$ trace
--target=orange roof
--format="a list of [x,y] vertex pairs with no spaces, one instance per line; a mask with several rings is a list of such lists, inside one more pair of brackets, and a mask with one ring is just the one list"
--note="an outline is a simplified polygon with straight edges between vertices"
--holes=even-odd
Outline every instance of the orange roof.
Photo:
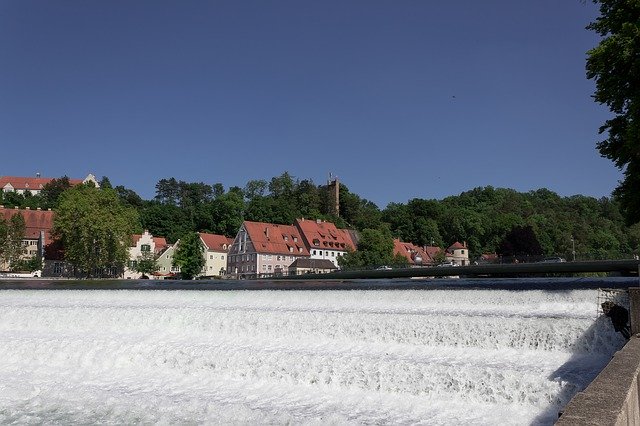
[[466,242],[464,245],[457,241],[451,245],[447,250],[447,251],[451,251],[459,249],[466,249]]
[[243,225],[247,232],[248,236],[252,243],[256,252],[261,253],[286,254],[294,254],[298,256],[309,256],[309,253],[297,228],[292,225],[285,225],[257,222],[245,221]]
[[327,250],[350,251],[355,250],[355,245],[348,230],[339,229],[331,222],[307,220],[303,219],[296,219],[295,225],[300,231],[305,240],[307,247],[319,248]]
[[25,223],[25,234],[24,238],[29,239],[39,239],[40,231],[44,231],[45,235],[45,244],[52,242],[50,232],[53,225],[53,220],[54,212],[49,210],[38,210],[16,209],[0,208],[0,218],[4,218],[4,220],[9,221],[12,216],[16,214],[19,214],[23,216]]
[[233,239],[228,238],[223,235],[204,233],[199,233],[199,235],[208,250],[212,250],[221,251],[227,252],[229,246],[233,243]]
[[[162,252],[168,245],[165,238],[163,237],[152,237],[153,240],[155,245],[155,252],[158,253]],[[143,235],[138,234],[134,234],[133,236],[132,234],[132,247],[136,246],[137,242],[139,241],[142,236]]]
[[416,264],[416,257],[422,258],[422,264],[433,262],[434,257],[441,249],[437,247],[427,247],[423,248],[410,243],[403,242],[398,239],[394,239],[394,255],[401,255],[405,257],[410,264]]
[[[0,176],[0,188],[4,188],[8,183],[16,190],[41,190],[43,186],[52,181],[55,178],[31,177]],[[73,186],[74,185],[80,184],[84,181],[81,179],[69,179],[70,184]]]

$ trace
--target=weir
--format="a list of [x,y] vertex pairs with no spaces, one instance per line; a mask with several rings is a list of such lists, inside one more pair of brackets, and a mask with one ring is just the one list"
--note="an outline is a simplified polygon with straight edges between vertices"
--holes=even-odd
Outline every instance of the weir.
[[560,426],[587,425],[640,425],[640,287],[631,287],[629,291],[630,315],[632,336],[628,343],[619,351],[615,353],[611,361],[588,387],[584,391],[577,394],[565,408],[556,424]]
[[551,424],[574,394],[587,386],[625,342],[605,318],[597,316],[598,291],[579,280],[567,285],[557,280],[555,288],[534,289],[517,280],[512,290],[475,286],[465,289],[458,279],[455,286],[444,288],[423,285],[422,289],[309,291],[252,291],[240,290],[202,291],[165,291],[162,283],[139,283],[147,289],[113,291],[55,290],[0,290],[0,423],[158,423],[431,424]]

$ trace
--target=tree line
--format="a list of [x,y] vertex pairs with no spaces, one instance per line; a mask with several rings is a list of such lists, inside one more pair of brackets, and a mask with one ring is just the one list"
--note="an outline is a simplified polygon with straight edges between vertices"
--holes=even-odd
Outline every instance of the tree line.
[[[346,185],[341,183],[339,193],[339,217],[334,212],[332,190],[326,185],[317,185],[310,179],[297,179],[285,172],[268,180],[249,180],[244,187],[225,188],[219,183],[186,182],[172,178],[161,179],[156,185],[156,196],[150,200],[144,200],[132,190],[121,186],[113,187],[106,176],[100,182],[100,191],[109,193],[115,202],[128,214],[129,231],[138,233],[145,229],[157,236],[164,236],[171,244],[191,232],[207,232],[234,237],[243,220],[288,224],[301,217],[331,221],[341,228],[350,228],[359,231],[374,230],[387,239],[396,238],[422,246],[446,246],[456,241],[467,242],[472,258],[486,252],[507,255],[523,254],[509,238],[519,241],[525,234],[534,239],[531,255],[559,255],[570,259],[575,251],[577,259],[622,258],[637,253],[640,243],[640,225],[626,226],[618,201],[614,198],[604,197],[599,199],[580,195],[562,197],[546,188],[524,193],[505,188],[481,187],[439,200],[415,198],[405,203],[391,203],[383,209],[350,191]],[[47,184],[39,195],[4,193],[2,204],[9,205],[60,209],[66,191],[72,187],[64,176]],[[528,233],[517,233],[517,229],[526,229]]]

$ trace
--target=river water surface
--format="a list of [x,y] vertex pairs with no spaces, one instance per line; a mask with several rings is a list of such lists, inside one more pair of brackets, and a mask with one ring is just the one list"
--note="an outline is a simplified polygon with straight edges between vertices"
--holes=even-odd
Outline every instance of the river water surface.
[[[326,283],[324,291],[274,290],[280,284],[263,283],[261,291],[241,290],[238,283],[208,283],[203,286],[146,282],[103,283],[98,286],[120,290],[87,290],[93,283],[3,282],[0,292],[0,423],[223,424],[552,424],[567,401],[592,380],[624,342],[606,319],[597,315],[598,287],[637,285],[635,280],[545,280],[426,282],[406,281],[394,282]],[[222,290],[192,291],[214,287]]]

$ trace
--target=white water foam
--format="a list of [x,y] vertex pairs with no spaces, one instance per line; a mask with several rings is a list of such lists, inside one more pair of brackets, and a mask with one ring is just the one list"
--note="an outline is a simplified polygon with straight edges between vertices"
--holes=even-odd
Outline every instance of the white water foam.
[[0,423],[57,423],[164,424],[187,423],[230,424],[552,424],[567,401],[592,380],[624,342],[605,318],[596,318],[597,291],[593,290],[551,291],[459,290],[327,291],[6,291],[0,291]]

